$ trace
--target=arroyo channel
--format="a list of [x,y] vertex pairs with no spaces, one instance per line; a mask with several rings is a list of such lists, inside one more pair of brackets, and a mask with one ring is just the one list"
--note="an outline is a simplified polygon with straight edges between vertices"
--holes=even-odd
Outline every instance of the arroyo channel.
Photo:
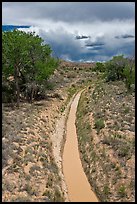
[[66,184],[68,189],[68,193],[69,199],[72,202],[100,202],[95,194],[91,189],[91,187],[85,174],[81,163],[78,147],[78,143],[76,129],[75,123],[76,117],[76,113],[78,104],[80,97],[81,94],[83,90],[81,90],[75,97],[71,105],[70,110],[68,117],[66,131],[66,140],[64,148],[63,157],[63,171],[65,179]]

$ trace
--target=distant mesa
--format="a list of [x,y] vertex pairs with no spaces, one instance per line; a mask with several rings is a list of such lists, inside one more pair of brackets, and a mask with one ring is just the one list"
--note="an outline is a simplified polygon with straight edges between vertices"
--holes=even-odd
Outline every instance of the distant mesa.
[[11,31],[15,29],[22,28],[29,28],[31,26],[23,25],[17,25],[19,26],[13,25],[2,25],[2,31]]
[[76,39],[85,39],[89,38],[89,36],[85,36],[83,35],[81,36],[76,36]]
[[127,34],[123,35],[117,36],[114,37],[118,39],[125,38],[134,38],[135,36]]

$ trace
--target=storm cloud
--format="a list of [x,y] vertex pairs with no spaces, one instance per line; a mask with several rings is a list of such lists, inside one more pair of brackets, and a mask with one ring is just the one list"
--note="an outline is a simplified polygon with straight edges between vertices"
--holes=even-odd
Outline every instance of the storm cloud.
[[46,43],[50,44],[52,48],[54,56],[68,60],[77,61],[98,61],[106,60],[110,59],[113,55],[122,54],[129,56],[134,54],[135,34],[135,4],[132,2],[39,2],[2,2],[2,24],[23,25],[30,25],[30,28],[20,28],[26,32],[34,31],[42,37]]
[[[110,21],[114,19],[130,19],[134,18],[135,12],[135,8],[134,3],[126,2],[91,2],[39,2],[5,2],[1,5],[3,5],[3,23],[6,24],[8,23],[10,18],[13,20],[14,16],[17,22],[16,16],[20,17],[22,19],[18,19],[18,23],[20,20],[25,22],[26,20],[30,22],[31,24],[31,19],[39,20],[42,19],[46,19],[56,21],[61,21],[74,23],[77,22],[88,22],[92,23],[92,21],[97,20],[106,21]],[[7,14],[10,13],[10,15]]]

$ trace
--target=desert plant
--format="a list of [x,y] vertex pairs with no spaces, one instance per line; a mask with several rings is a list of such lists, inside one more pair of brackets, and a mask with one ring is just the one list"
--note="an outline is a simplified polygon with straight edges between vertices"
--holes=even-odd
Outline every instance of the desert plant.
[[98,62],[97,62],[95,66],[95,67],[92,68],[92,71],[96,71],[103,72],[105,71],[105,67],[104,63]]
[[131,85],[134,84],[135,84],[135,68],[131,70],[129,65],[126,65],[123,71],[123,74],[125,78],[125,84],[128,90],[132,89],[131,88]]
[[114,56],[110,61],[106,62],[105,66],[106,68],[107,75],[106,80],[108,81],[112,81],[119,80],[124,78],[124,74],[123,74],[125,66],[127,61],[126,58],[125,59],[123,55],[118,55],[120,56]]
[[130,109],[129,107],[125,107],[124,112],[125,114],[129,113]]
[[31,202],[31,201],[30,197],[26,196],[17,196],[19,197],[15,197],[11,199],[11,202]]
[[126,187],[123,185],[121,185],[118,190],[118,195],[119,193],[120,197],[124,197],[126,194]]
[[109,185],[105,185],[103,189],[103,193],[107,196],[110,192],[110,190],[108,186]]
[[103,119],[99,119],[95,121],[95,127],[94,125],[95,129],[97,129],[98,134],[100,130],[105,127],[104,120]]
[[61,194],[61,193],[58,188],[55,189],[54,198],[54,202],[64,202],[64,200]]

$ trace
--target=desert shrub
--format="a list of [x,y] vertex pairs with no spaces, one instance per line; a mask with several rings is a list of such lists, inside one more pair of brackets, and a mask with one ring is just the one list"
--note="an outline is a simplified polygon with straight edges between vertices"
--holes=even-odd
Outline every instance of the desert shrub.
[[63,105],[60,110],[62,113],[65,111],[65,106]]
[[131,88],[131,85],[134,84],[135,84],[135,69],[133,69],[131,70],[129,65],[126,65],[124,69],[123,73],[125,80],[125,84],[128,90],[132,89]]
[[31,199],[27,196],[19,196],[15,198],[13,198],[12,197],[11,202],[31,202]]
[[62,98],[61,94],[57,93],[54,93],[53,97],[56,98],[61,99],[59,100],[63,100],[63,96]]
[[49,90],[54,90],[55,84],[52,82],[46,82],[45,87],[46,88]]
[[[106,82],[119,80],[123,80],[124,81],[126,86],[128,90],[132,90],[131,89],[131,87],[135,84],[135,63],[134,59],[126,58],[125,59],[123,55],[118,55],[120,56],[115,56],[109,61],[105,63],[105,74]],[[134,92],[135,90],[135,88],[132,88],[133,90]]]
[[92,71],[94,71],[105,72],[105,68],[106,70],[104,63],[99,62],[98,61],[93,69],[92,67]]
[[48,187],[52,187],[53,185],[53,178],[52,173],[50,176],[49,174],[48,180],[46,185],[47,189]]
[[49,200],[51,201],[49,202],[53,201],[53,193],[49,190],[48,189],[46,190],[45,191],[42,195],[42,196],[46,196],[48,199]]
[[67,92],[68,90],[68,100],[76,93],[77,89],[76,85],[75,87],[74,84],[72,84],[72,86],[68,88]]
[[75,72],[71,73],[72,72],[68,73],[67,78],[75,78],[76,77],[76,73]]
[[6,81],[8,82],[3,82],[2,85],[2,101],[5,103],[11,103],[16,101],[16,98],[14,94],[13,95],[14,91],[15,87],[14,88],[14,83],[10,82]]
[[109,195],[110,191],[109,187],[106,185],[105,185],[103,189],[103,192],[106,196]]
[[99,119],[95,121],[95,130],[96,128],[98,133],[102,128],[106,127],[105,126],[104,121],[103,119]]
[[64,202],[64,199],[62,195],[61,194],[61,193],[58,188],[55,189],[54,198],[54,202]]
[[33,187],[28,183],[27,183],[24,188],[25,192],[26,190],[28,194],[31,195],[37,194],[36,193],[35,189],[33,189]]
[[123,74],[125,66],[127,62],[126,57],[125,59],[123,55],[118,55],[120,56],[115,56],[111,59],[113,60],[108,61],[105,65],[107,73],[107,79],[105,80],[110,81],[112,81],[119,80],[124,78],[124,74]]
[[[28,83],[25,85],[25,90],[23,94],[24,94],[24,98],[27,99],[28,102],[32,102],[33,99],[35,100],[39,100],[47,98],[46,97],[45,88],[46,87],[38,84]],[[32,96],[32,91],[33,93],[33,97]]]
[[118,155],[119,157],[123,157],[130,156],[130,147],[128,145],[124,145],[120,147],[119,147],[118,151]]
[[124,112],[125,114],[129,113],[130,109],[129,107],[125,107]]
[[126,187],[123,185],[121,185],[118,190],[118,193],[120,197],[124,197],[126,194]]

